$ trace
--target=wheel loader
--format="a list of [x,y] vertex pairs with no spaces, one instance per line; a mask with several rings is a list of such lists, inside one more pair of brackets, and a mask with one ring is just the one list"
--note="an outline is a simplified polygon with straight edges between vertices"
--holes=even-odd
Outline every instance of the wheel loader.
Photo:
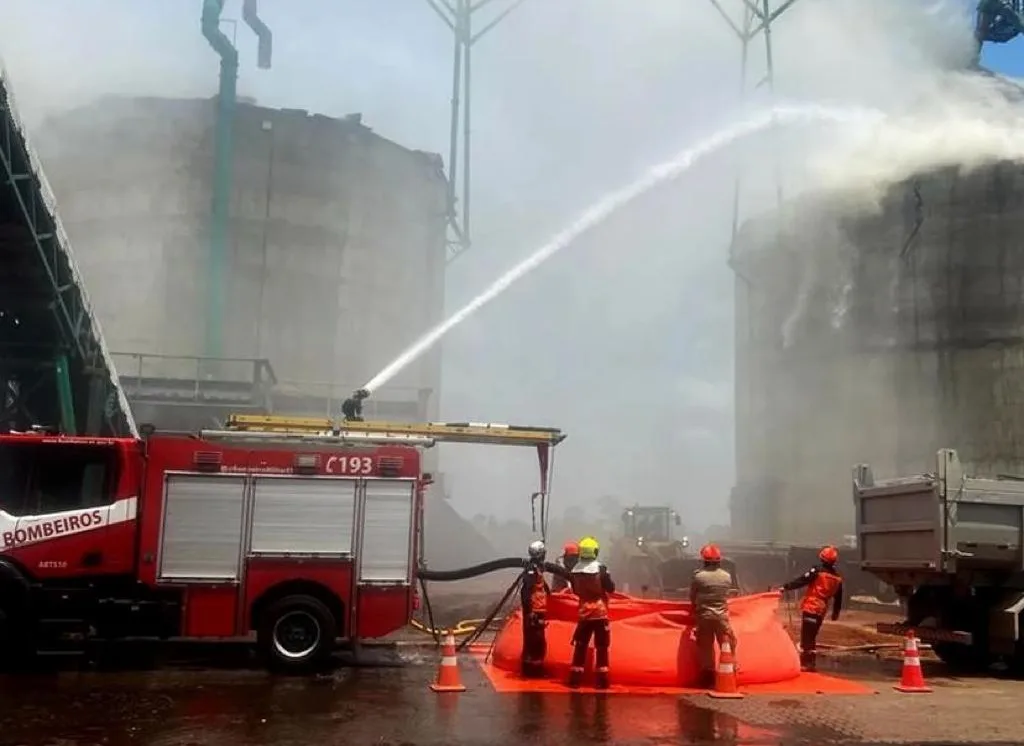
[[[622,514],[623,534],[614,540],[607,561],[609,569],[623,593],[637,596],[659,598],[686,598],[693,572],[702,565],[700,558],[691,548],[688,537],[682,534],[680,515],[667,506],[647,506],[635,505],[624,510]],[[731,560],[725,558],[721,566],[732,574],[735,582],[735,568]]]

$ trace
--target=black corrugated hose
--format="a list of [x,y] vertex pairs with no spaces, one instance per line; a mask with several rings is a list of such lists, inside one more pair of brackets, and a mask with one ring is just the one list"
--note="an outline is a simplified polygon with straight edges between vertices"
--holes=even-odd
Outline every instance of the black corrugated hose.
[[[452,582],[479,576],[487,573],[508,569],[526,570],[529,561],[516,557],[505,557],[461,569],[438,571],[420,567],[418,574],[427,620],[426,626],[414,622],[415,626],[430,634],[437,645],[441,644],[441,633],[449,630],[436,629],[427,584],[428,580],[438,582]],[[463,650],[477,640],[491,625],[522,584],[525,572],[520,572],[514,582],[508,587],[500,600],[484,620],[467,620],[460,623],[450,631],[469,635],[458,645],[458,650]],[[564,577],[568,577],[568,572],[563,566],[545,561],[545,571]]]

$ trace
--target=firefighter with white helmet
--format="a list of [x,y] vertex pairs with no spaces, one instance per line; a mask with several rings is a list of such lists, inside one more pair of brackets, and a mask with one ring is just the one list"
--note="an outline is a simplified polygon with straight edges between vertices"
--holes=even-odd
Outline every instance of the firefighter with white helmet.
[[521,660],[522,674],[525,678],[538,678],[544,676],[544,663],[546,655],[546,623],[547,604],[550,588],[544,576],[544,567],[546,555],[546,546],[541,540],[530,543],[528,550],[528,562],[523,577],[521,592],[523,643]]
[[609,686],[609,663],[610,629],[608,603],[609,595],[615,591],[615,586],[605,566],[598,559],[600,545],[594,537],[585,537],[579,543],[579,561],[571,570],[572,587],[579,600],[579,613],[577,626],[573,638],[574,650],[570,667],[569,686],[575,688],[580,685],[584,671],[587,651],[592,637],[594,641],[595,651],[596,686],[601,690]]
[[720,647],[723,642],[728,642],[734,655],[736,650],[736,638],[730,623],[727,601],[734,588],[734,582],[730,573],[721,567],[722,553],[716,544],[707,544],[699,550],[703,566],[694,572],[690,588],[689,598],[695,619],[696,642],[701,668],[701,686],[712,687],[715,679],[715,660],[714,647],[716,640]]

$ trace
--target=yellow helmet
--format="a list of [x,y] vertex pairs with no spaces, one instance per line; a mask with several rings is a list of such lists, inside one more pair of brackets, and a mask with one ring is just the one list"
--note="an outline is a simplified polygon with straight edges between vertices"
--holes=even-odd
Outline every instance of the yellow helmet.
[[599,550],[599,542],[594,538],[589,536],[584,538],[579,542],[580,558],[582,560],[592,560],[597,558]]

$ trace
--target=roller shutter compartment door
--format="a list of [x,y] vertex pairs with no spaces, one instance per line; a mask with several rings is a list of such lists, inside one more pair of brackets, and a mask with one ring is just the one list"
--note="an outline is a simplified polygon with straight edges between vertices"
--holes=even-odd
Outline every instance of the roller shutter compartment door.
[[415,485],[414,481],[382,480],[370,480],[366,482],[359,583],[407,583],[411,581],[411,549]]
[[262,477],[255,480],[251,548],[253,554],[300,554],[350,556],[352,549],[357,480],[307,477]]
[[160,578],[170,580],[237,580],[239,576],[243,530],[243,512],[246,489],[245,477],[197,475],[167,475],[165,482],[165,498],[162,543],[160,557]]

